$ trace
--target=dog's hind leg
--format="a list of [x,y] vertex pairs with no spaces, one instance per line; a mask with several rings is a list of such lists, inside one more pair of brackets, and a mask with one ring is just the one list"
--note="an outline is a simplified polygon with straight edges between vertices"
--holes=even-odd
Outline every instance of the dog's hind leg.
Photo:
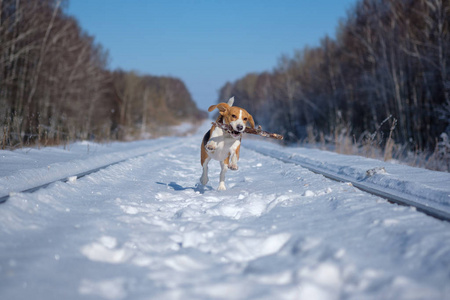
[[[201,147],[201,163],[203,170],[202,174],[200,178],[200,182],[202,185],[206,185],[209,180],[208,177],[208,164],[211,159],[206,152],[205,148],[204,147],[205,142],[203,140]],[[209,133],[208,131],[207,135]]]
[[219,191],[223,191],[226,190],[225,181],[225,175],[228,167],[225,163],[225,161],[221,161],[220,164],[221,165],[220,180],[218,189]]
[[202,174],[200,178],[200,182],[202,185],[206,185],[207,184],[209,180],[208,175],[208,164],[211,159],[212,158],[208,157],[203,160],[202,159],[202,164],[203,170]]

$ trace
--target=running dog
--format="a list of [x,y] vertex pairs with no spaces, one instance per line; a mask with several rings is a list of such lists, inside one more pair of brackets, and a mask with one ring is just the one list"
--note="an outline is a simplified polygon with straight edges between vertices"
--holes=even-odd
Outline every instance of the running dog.
[[243,132],[249,122],[251,129],[255,127],[253,117],[243,108],[232,106],[234,102],[234,96],[228,102],[210,106],[208,110],[210,112],[217,108],[220,114],[216,122],[229,125],[230,131],[224,130],[215,125],[205,134],[201,146],[201,164],[203,168],[203,172],[200,181],[202,185],[206,185],[208,181],[208,164],[211,159],[219,161],[221,166],[220,181],[218,191],[226,190],[225,181],[225,174],[228,169],[235,170],[239,169],[237,163],[239,159],[240,146]]

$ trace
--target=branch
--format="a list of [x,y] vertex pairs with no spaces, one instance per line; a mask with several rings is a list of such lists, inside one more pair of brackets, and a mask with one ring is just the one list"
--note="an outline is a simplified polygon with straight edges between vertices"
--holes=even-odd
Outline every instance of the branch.
[[[245,133],[263,136],[264,137],[275,138],[273,139],[283,140],[283,135],[275,134],[277,133],[272,133],[265,131],[263,131],[260,125],[256,128],[252,128],[246,127],[245,131],[243,132]],[[224,130],[229,132],[233,131],[232,127],[228,124],[219,123],[215,122],[212,122],[212,124]]]

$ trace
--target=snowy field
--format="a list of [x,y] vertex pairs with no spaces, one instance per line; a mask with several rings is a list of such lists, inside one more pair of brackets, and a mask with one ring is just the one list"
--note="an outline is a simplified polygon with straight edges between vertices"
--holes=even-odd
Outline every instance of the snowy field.
[[[104,145],[82,142],[71,145],[69,150],[54,148],[0,151],[0,196],[11,194],[10,198],[0,206],[0,299],[313,299],[450,299],[450,223],[431,218],[411,208],[395,205],[359,190],[350,184],[335,182],[292,163],[282,162],[290,159],[371,183],[378,186],[424,200],[426,205],[435,205],[448,210],[450,205],[450,175],[360,158],[307,149],[283,148],[260,139],[244,139],[238,171],[228,171],[226,182],[228,191],[216,192],[220,170],[218,162],[210,162],[210,181],[206,187],[197,186],[201,171],[199,161],[201,140],[205,127],[196,135],[126,143],[115,143]],[[68,182],[58,182],[32,193],[16,193],[49,181],[68,177]],[[70,176],[117,161],[121,162],[78,179]]]

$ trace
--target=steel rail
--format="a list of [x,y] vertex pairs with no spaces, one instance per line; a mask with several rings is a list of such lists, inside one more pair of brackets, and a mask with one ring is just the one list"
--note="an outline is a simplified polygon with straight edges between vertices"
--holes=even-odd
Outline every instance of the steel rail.
[[[269,154],[263,151],[259,148],[246,146],[246,148],[267,157],[270,157],[286,163],[294,164],[302,167],[317,174],[323,175],[325,177],[340,182],[349,182],[355,187],[365,192],[385,199],[392,203],[394,203],[405,206],[414,207],[419,211],[437,219],[450,222],[450,213],[446,211],[440,210],[437,208],[431,207],[414,200],[414,196],[405,197],[405,195],[399,192],[393,190],[389,191],[381,189],[374,184],[366,182],[359,181],[344,175],[340,175],[325,171],[310,164],[298,161],[289,157],[285,157],[281,155],[277,157]],[[419,199],[421,198],[417,197],[415,198]]]
[[[393,203],[406,206],[415,207],[419,211],[437,219],[450,222],[450,213],[423,204],[417,201],[414,201],[414,196],[405,197],[405,195],[401,193],[392,190],[388,191],[380,188],[373,184],[366,182],[359,181],[344,175],[340,175],[325,171],[310,164],[298,161],[289,157],[285,157],[281,155],[277,156],[271,155],[256,147],[246,146],[245,148],[258,153],[264,156],[273,158],[283,162],[298,165],[315,173],[338,182],[349,182],[355,187],[365,192],[385,199]],[[67,182],[72,177],[80,178],[117,164],[124,162],[131,159],[144,156],[148,154],[162,149],[171,147],[173,143],[167,143],[148,152],[130,157],[79,173],[74,175],[50,181],[46,183],[17,192],[18,193],[31,193],[46,187],[57,182]],[[0,203],[7,201],[11,193],[8,195],[0,196]]]
[[111,166],[119,164],[131,159],[141,157],[160,150],[172,147],[179,142],[170,141],[162,145],[153,147],[150,151],[113,162],[82,172],[73,175],[65,176],[65,177],[49,181],[45,183],[37,185],[33,187],[19,191],[13,191],[6,195],[0,196],[0,204],[5,202],[9,199],[12,194],[17,193],[32,193],[41,189],[45,188],[54,183],[59,182],[66,182],[70,180],[70,178],[76,177],[78,179],[91,174],[107,168]]

